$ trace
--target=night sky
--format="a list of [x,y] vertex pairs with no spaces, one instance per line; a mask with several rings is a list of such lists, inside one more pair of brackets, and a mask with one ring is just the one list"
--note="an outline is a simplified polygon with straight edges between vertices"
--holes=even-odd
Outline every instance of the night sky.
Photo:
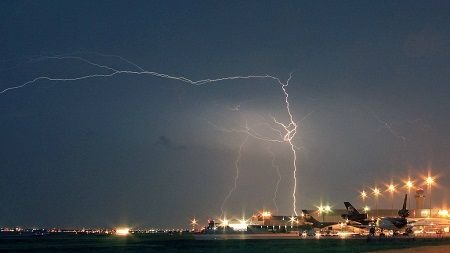
[[[0,1],[0,90],[19,85],[40,76],[68,78],[109,72],[76,59],[50,59],[44,57],[59,55],[82,57],[96,63],[119,69],[139,71],[120,56],[147,70],[196,80],[241,75],[273,75],[284,81],[293,73],[288,89],[293,117],[299,125],[294,141],[297,147],[298,165],[297,209],[312,208],[322,202],[343,209],[343,201],[352,201],[359,207],[358,191],[377,185],[383,189],[392,180],[401,187],[409,174],[420,185],[428,171],[437,178],[432,194],[434,207],[450,205],[450,2],[445,1],[94,1]],[[203,224],[206,218],[220,215],[220,207],[233,182],[239,148],[246,136],[243,132],[224,131],[244,128],[246,123],[262,135],[276,137],[266,124],[272,124],[271,116],[285,123],[288,118],[280,85],[271,79],[250,79],[217,82],[200,86],[193,86],[179,81],[143,75],[122,74],[112,77],[87,79],[69,82],[39,81],[27,86],[0,94],[0,226],[43,226],[82,227],[128,225],[136,227],[156,227],[186,226],[194,214]],[[277,199],[280,214],[292,215],[292,154],[287,143],[272,143],[249,137],[242,149],[238,186],[224,206],[229,215],[251,214],[263,208],[276,212],[272,200],[278,175],[271,165],[271,150],[282,177]],[[390,208],[390,196],[385,193],[378,206]],[[395,206],[401,206],[403,188],[395,197]]]

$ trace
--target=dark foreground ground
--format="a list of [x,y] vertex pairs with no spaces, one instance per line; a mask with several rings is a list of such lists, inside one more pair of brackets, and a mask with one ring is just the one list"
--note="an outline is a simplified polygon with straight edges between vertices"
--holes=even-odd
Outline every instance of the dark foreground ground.
[[5,252],[123,252],[246,252],[300,252],[304,253],[309,252],[367,252],[394,249],[416,248],[417,247],[441,245],[450,245],[450,238],[416,238],[415,240],[405,239],[376,239],[368,241],[364,239],[306,239],[290,240],[278,239],[256,240],[194,240],[192,236],[186,235],[132,235],[127,237],[88,235],[49,235],[45,236],[24,236],[0,237],[0,251]]

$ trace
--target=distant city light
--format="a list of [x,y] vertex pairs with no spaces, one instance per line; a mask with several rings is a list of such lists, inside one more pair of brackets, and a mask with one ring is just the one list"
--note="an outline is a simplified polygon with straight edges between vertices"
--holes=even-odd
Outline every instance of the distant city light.
[[364,208],[364,212],[366,212],[370,211],[370,210],[369,206],[365,206]]
[[195,229],[198,224],[198,220],[194,217],[191,221],[192,230],[195,231]]
[[117,228],[116,231],[116,235],[123,236],[125,236],[129,235],[130,231],[130,229],[128,228]]

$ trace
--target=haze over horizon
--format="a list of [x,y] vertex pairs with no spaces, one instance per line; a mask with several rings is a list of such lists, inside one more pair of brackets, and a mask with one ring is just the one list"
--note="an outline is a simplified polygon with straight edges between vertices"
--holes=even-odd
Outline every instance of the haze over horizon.
[[[450,170],[450,26],[449,3],[444,1],[415,2],[395,1],[362,2],[252,1],[166,1],[162,2],[135,1],[131,4],[125,1],[1,1],[0,6],[0,90],[19,85],[38,77],[71,78],[106,71],[76,59],[49,59],[45,56],[71,55],[113,68],[139,70],[120,56],[147,70],[196,80],[241,75],[273,75],[285,81],[294,73],[287,89],[293,116],[299,126],[294,141],[297,147],[298,164],[297,210],[327,203],[338,209],[344,208],[343,201],[351,201],[359,207],[358,191],[376,186],[383,188],[392,180],[401,187],[409,175],[425,188],[422,177],[431,172],[437,183],[432,189],[433,207],[448,207]],[[0,226],[114,226],[118,225],[167,227],[185,226],[194,215],[204,222],[206,218],[220,215],[222,202],[233,185],[239,148],[247,134],[228,130],[245,128],[246,123],[263,135],[276,138],[266,124],[274,117],[283,123],[288,121],[283,93],[278,83],[270,79],[230,80],[195,86],[174,80],[142,75],[123,74],[111,77],[94,78],[68,82],[40,81],[25,87],[0,94],[0,169]],[[276,200],[281,215],[292,215],[292,156],[288,145],[263,141],[250,137],[242,148],[237,187],[223,207],[232,216],[249,215],[264,208],[275,212],[273,197],[278,177],[269,152],[275,153],[275,162],[280,168],[281,181]],[[386,192],[378,205],[383,208],[391,207],[390,195]],[[400,207],[405,189],[395,195],[395,208]],[[366,202],[373,207],[373,199]]]

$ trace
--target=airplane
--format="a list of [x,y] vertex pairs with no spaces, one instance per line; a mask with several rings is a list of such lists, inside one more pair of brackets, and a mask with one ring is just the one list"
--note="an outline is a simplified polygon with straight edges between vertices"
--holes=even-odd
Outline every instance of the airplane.
[[439,232],[448,231],[450,227],[450,219],[448,218],[419,218],[421,219],[409,220],[407,225],[411,227],[413,231],[423,232],[427,233],[428,232]]
[[304,220],[305,224],[309,224],[314,228],[323,228],[328,227],[339,224],[340,223],[334,222],[321,222],[317,220],[306,210],[302,210],[303,222]]
[[412,231],[411,227],[407,227],[408,223],[407,217],[409,216],[409,210],[406,209],[407,198],[407,194],[405,194],[405,196],[402,208],[398,212],[398,217],[384,217],[378,218],[377,223],[376,222],[377,227],[381,229],[381,233],[380,236],[384,236],[383,230],[390,230],[394,231],[394,235],[398,235],[399,231],[405,229],[405,233],[408,234],[412,233]]
[[342,214],[341,217],[346,220],[347,220],[347,224],[352,226],[359,227],[368,227],[373,221],[368,219],[368,217],[367,213],[360,213],[357,209],[352,206],[350,202],[344,202],[344,206],[345,205],[347,210],[347,214]]

